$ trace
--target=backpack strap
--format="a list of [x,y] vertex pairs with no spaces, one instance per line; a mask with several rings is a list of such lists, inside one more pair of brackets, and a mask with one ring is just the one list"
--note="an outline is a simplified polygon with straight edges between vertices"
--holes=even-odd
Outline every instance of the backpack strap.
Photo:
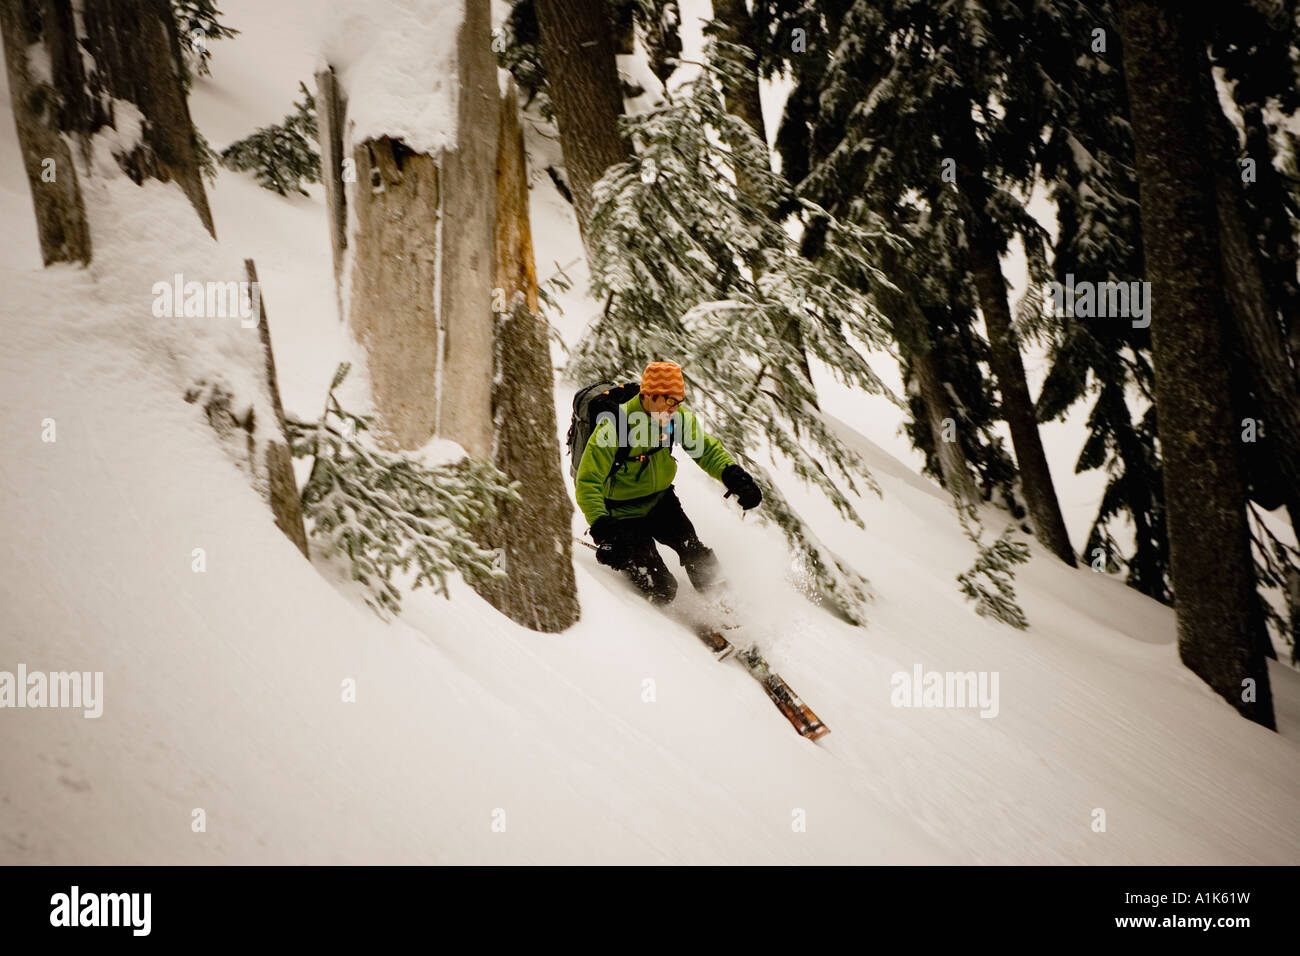
[[606,479],[606,483],[611,483],[619,469],[624,466],[630,454],[630,447],[625,445],[620,444],[616,450],[614,459]]
[[621,445],[616,452],[614,465],[611,469],[608,480],[612,479],[619,467],[629,459],[640,462],[641,466],[635,477],[639,479],[647,466],[650,456],[666,449],[671,451],[675,435],[675,430],[670,422],[668,430],[669,439],[667,445],[661,444],[644,453],[634,457],[630,457],[630,448]]
[[[607,484],[611,482],[620,468],[624,467],[629,459],[640,462],[641,466],[635,477],[639,479],[647,466],[649,456],[666,449],[671,451],[675,437],[675,429],[670,421],[668,428],[668,443],[659,445],[640,455],[634,457],[630,456],[630,447],[620,444],[616,450],[614,460],[605,480]],[[639,387],[638,383],[628,383],[624,388]]]

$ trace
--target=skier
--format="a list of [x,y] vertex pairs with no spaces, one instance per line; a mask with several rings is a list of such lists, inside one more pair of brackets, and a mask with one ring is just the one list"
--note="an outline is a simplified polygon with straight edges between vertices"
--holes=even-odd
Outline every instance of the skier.
[[[673,549],[697,592],[722,584],[717,557],[700,541],[672,486],[678,465],[670,452],[675,441],[712,477],[721,481],[746,511],[758,505],[763,497],[752,477],[730,457],[717,440],[702,431],[693,413],[683,405],[685,394],[683,371],[675,362],[650,362],[640,379],[639,392],[620,405],[618,415],[604,415],[590,435],[575,473],[576,500],[590,526],[589,531],[598,546],[597,562],[623,572],[655,605],[672,603],[678,586],[655,545],[656,540]],[[621,442],[628,452],[616,456]]]

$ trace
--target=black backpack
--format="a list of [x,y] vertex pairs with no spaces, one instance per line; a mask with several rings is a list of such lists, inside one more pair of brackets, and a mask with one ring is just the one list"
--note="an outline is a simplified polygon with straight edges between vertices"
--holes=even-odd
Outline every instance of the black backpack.
[[[640,392],[639,382],[632,382],[622,385],[607,381],[600,381],[579,390],[574,396],[570,426],[566,438],[570,458],[570,476],[574,478],[588,441],[599,423],[599,416],[606,412],[617,417],[620,406]],[[630,448],[620,442],[614,461],[606,481],[612,478],[629,457]],[[671,448],[673,438],[670,433],[669,443],[652,449],[638,458],[645,468],[645,458],[665,448]]]

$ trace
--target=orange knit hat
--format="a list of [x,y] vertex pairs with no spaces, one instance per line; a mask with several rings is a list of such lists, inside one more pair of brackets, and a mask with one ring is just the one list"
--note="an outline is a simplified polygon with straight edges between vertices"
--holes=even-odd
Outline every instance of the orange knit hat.
[[641,378],[640,391],[642,395],[662,395],[679,398],[685,398],[684,379],[680,366],[671,362],[651,362],[646,368]]

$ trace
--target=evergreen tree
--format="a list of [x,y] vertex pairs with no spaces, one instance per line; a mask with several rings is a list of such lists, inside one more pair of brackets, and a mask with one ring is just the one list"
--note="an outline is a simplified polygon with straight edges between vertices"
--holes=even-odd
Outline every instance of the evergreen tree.
[[651,68],[661,84],[666,84],[669,77],[677,67],[682,48],[682,42],[680,34],[681,12],[677,0],[632,0],[631,7],[635,17],[637,32],[646,50]]
[[608,168],[625,160],[629,151],[619,136],[618,120],[624,110],[616,63],[613,32],[606,0],[535,0],[547,90],[558,126],[567,177],[582,238],[591,259],[590,240],[594,185]]
[[[980,399],[992,395],[974,358],[986,358],[977,337],[965,334],[974,315],[943,342],[935,325],[936,308],[951,317],[949,292],[961,296],[960,290],[948,290],[935,302],[927,294],[936,282],[932,270],[922,278],[920,268],[900,269],[904,257],[884,256],[878,265],[889,279],[874,290],[885,313],[898,349],[910,415],[905,427],[914,445],[926,456],[926,470],[962,499],[972,498],[971,474],[1000,485],[1004,499],[1014,508],[1010,483],[1015,470],[990,428],[995,415],[987,415],[978,422],[970,420],[976,408],[993,407]],[[829,178],[811,185],[807,173],[826,160],[837,144],[836,131],[851,97],[824,103],[820,93],[851,0],[833,0],[813,6],[793,0],[755,0],[752,30],[760,75],[769,79],[778,74],[792,76],[795,85],[788,95],[774,142],[784,176],[806,197],[837,216],[847,215],[853,203],[860,201],[861,177]],[[801,237],[802,253],[816,262],[822,247],[822,224],[813,218]],[[956,443],[935,444],[934,431],[956,428]],[[919,251],[915,235],[906,258],[910,267]],[[778,216],[794,211],[789,204],[777,209]],[[994,494],[991,484],[984,484],[983,497]],[[867,203],[869,208],[888,207],[890,203]],[[905,232],[913,222],[895,227]]]
[[[869,263],[872,247],[891,240],[882,230],[839,221],[806,200],[795,200],[788,184],[770,169],[766,149],[744,122],[726,112],[714,74],[728,66],[710,53],[709,70],[671,95],[665,104],[622,123],[636,151],[630,160],[611,168],[597,186],[591,225],[592,291],[607,306],[572,355],[566,374],[576,380],[634,374],[649,361],[671,355],[683,366],[692,403],[700,408],[713,433],[742,465],[762,480],[768,475],[752,454],[760,435],[791,462],[795,473],[824,492],[845,518],[861,526],[861,519],[828,469],[833,467],[848,490],[875,486],[858,456],[843,448],[816,412],[811,387],[801,374],[789,331],[798,327],[804,347],[847,383],[878,393],[887,392],[849,337],[869,347],[888,347],[888,337],[874,304],[858,289],[881,274]],[[763,512],[779,525],[822,589],[854,620],[861,622],[867,583],[823,549],[770,480],[766,480]],[[763,212],[790,200],[807,216],[825,220],[825,250],[818,266],[803,257],[788,232]],[[740,191],[726,172],[740,168],[754,187]]]
[[722,78],[724,101],[729,112],[743,120],[760,142],[766,144],[768,140],[759,91],[760,67],[759,38],[756,23],[750,12],[745,0],[713,0],[714,19],[705,26],[705,35],[715,38],[715,50],[741,67],[726,73]]
[[[989,360],[989,346],[976,329],[976,304],[970,285],[946,251],[960,239],[951,220],[931,215],[895,198],[881,206],[893,209],[893,227],[899,228],[910,244],[905,255],[894,255],[886,249],[882,262],[891,281],[906,292],[919,316],[920,329],[906,329],[907,303],[891,299],[884,288],[875,291],[891,303],[890,316],[894,337],[899,343],[903,376],[908,389],[911,418],[903,427],[926,457],[927,467],[951,494],[961,491],[943,471],[940,444],[954,439],[965,465],[975,475],[981,500],[998,500],[1017,519],[1028,518],[1018,491],[1016,469],[994,428],[1000,416],[995,388],[985,369]],[[952,412],[951,435],[935,435],[930,420],[929,405],[946,401]],[[940,379],[940,395],[926,394],[921,364],[932,359]]]
[[[1244,183],[1241,199],[1263,268],[1264,278],[1285,333],[1292,365],[1300,364],[1300,283],[1298,241],[1300,234],[1300,174],[1297,170],[1300,138],[1290,127],[1300,102],[1300,3],[1296,0],[1276,0],[1266,3],[1243,0],[1226,0],[1209,9],[1212,63],[1223,71],[1225,86],[1240,117],[1242,143],[1232,169]],[[1251,174],[1246,185],[1242,160],[1250,161]]]
[[1263,656],[1245,503],[1246,491],[1232,417],[1227,370],[1222,360],[1229,314],[1218,242],[1213,163],[1204,154],[1206,106],[1199,76],[1205,40],[1177,9],[1147,0],[1122,0],[1119,4],[1138,177],[1141,189],[1144,253],[1157,311],[1152,320],[1152,339],[1180,659],[1244,716],[1272,729],[1275,725],[1268,674]]
[[204,179],[211,185],[215,182],[217,175],[217,166],[220,161],[218,154],[213,150],[209,142],[195,126],[193,132],[193,146],[197,163]]
[[[993,430],[998,420],[997,398],[992,383],[984,370],[988,360],[988,345],[974,327],[976,315],[970,304],[956,301],[951,305],[934,303],[922,307],[934,361],[942,376],[941,386],[949,393],[954,420],[951,426],[965,462],[973,472],[981,500],[996,500],[1016,519],[1027,518],[1023,503],[1016,495],[1016,467],[1005,449],[1002,438]],[[903,427],[913,446],[924,455],[923,472],[936,478],[950,492],[956,492],[943,472],[938,454],[945,436],[935,434],[928,417],[927,402],[917,379],[920,359],[905,353],[901,365],[908,398],[908,416]]]
[[[952,250],[962,245],[961,231],[934,214],[910,192],[904,180],[874,173],[870,164],[843,159],[844,132],[851,117],[869,94],[867,75],[848,76],[846,62],[857,55],[855,33],[845,24],[853,2],[838,2],[783,11],[775,1],[763,4],[771,61],[794,73],[795,85],[787,101],[776,144],[784,170],[802,194],[840,216],[859,206],[883,215],[910,242],[907,254],[879,263],[892,284],[907,291],[898,297],[885,288],[885,305],[899,349],[904,379],[908,386],[910,419],[905,426],[914,444],[926,457],[928,469],[951,491],[959,490],[943,472],[941,450],[951,458],[952,445],[935,445],[930,407],[945,409],[938,419],[951,418],[962,461],[948,462],[960,486],[963,472],[975,472],[985,501],[996,495],[1017,518],[1026,514],[1015,490],[1015,468],[992,429],[1000,412],[981,364],[989,361],[988,347],[975,328],[976,315],[969,280]],[[804,253],[816,259],[820,245],[820,226],[814,221],[803,237]],[[906,315],[924,314],[925,321],[907,321]],[[832,83],[846,83],[848,87],[829,89]]]
[[[873,174],[887,174],[894,165],[911,174],[908,185],[926,194],[931,210],[961,223],[965,261],[988,332],[989,359],[1000,393],[1002,415],[1010,429],[1024,494],[1038,541],[1069,565],[1075,562],[1039,433],[999,260],[1013,234],[1023,239],[1032,278],[1044,276],[1045,259],[1039,253],[1044,232],[1025,210],[1040,130],[1056,103],[1042,99],[1038,77],[1024,77],[1023,35],[1053,27],[1016,3],[949,5],[936,9],[910,2],[885,5],[883,19],[857,7],[849,22],[869,24],[885,43],[896,42],[898,52],[879,60],[881,72],[868,93],[875,107],[849,122],[845,140],[855,149],[883,134],[889,145],[872,153]],[[909,161],[899,164],[903,150],[916,151]],[[919,27],[924,31],[917,42],[907,42]],[[957,189],[944,189],[945,178]],[[908,116],[917,107],[923,116]]]
[[235,171],[255,171],[258,184],[283,196],[292,191],[308,195],[301,183],[320,183],[320,157],[313,144],[317,141],[317,125],[314,97],[301,81],[302,102],[294,102],[295,110],[280,123],[260,129],[252,135],[229,146],[221,154],[221,164]]
[[500,30],[500,42],[498,52],[498,65],[510,72],[525,95],[523,108],[527,109],[536,102],[538,113],[549,122],[554,122],[554,110],[546,90],[546,77],[540,50],[541,39],[534,0],[514,0]]
[[[841,127],[850,98],[824,102],[821,95],[827,71],[831,66],[845,17],[854,0],[832,0],[814,5],[792,0],[758,0],[755,11],[756,33],[765,40],[758,49],[760,74],[768,80],[779,74],[795,80],[786,100],[774,144],[781,159],[782,173],[789,182],[802,186],[811,170],[828,158],[838,141],[837,130]],[[839,201],[846,195],[842,192],[808,196],[837,215],[845,214]],[[815,253],[815,239],[811,234],[805,242],[805,252]],[[858,189],[853,186],[848,195],[855,195]]]
[[1029,549],[1026,545],[1011,538],[1014,530],[1010,525],[991,543],[983,543],[983,526],[975,506],[953,499],[964,532],[977,550],[977,558],[971,568],[956,577],[963,594],[975,602],[976,613],[996,619],[1022,630],[1028,627],[1028,621],[1018,602],[1014,587],[1014,566],[1029,561]]
[[[501,67],[510,71],[525,94],[524,109],[536,102],[538,113],[547,121],[554,122],[554,110],[546,89],[546,74],[541,51],[541,37],[535,0],[513,0],[499,33],[498,62]],[[608,0],[608,11],[611,28],[619,31],[631,25],[645,48],[651,68],[661,83],[665,83],[677,66],[682,47],[679,29],[681,14],[676,0]],[[624,89],[624,96],[645,91]]]
[[[1275,636],[1279,645],[1291,647],[1290,664],[1300,664],[1300,619],[1296,612],[1300,604],[1300,549],[1278,538],[1260,514],[1257,506],[1251,502],[1249,509],[1249,519],[1254,559],[1254,569],[1259,610],[1265,628]],[[1287,608],[1286,616],[1279,612],[1278,607]],[[1276,652],[1267,654],[1277,660]]]
[[342,363],[333,378],[322,417],[315,423],[289,418],[286,423],[294,457],[313,457],[312,469],[300,496],[312,536],[323,539],[325,557],[345,556],[351,577],[363,587],[366,602],[382,617],[400,612],[401,592],[393,580],[394,573],[416,569],[412,589],[428,584],[448,598],[447,575],[457,570],[473,581],[505,577],[497,554],[477,545],[471,529],[496,516],[499,502],[522,500],[514,483],[492,465],[468,459],[431,468],[412,456],[385,452],[366,438],[372,419],[342,409],[334,393],[349,372],[350,363]]
[[[1084,560],[1097,570],[1127,569],[1127,583],[1157,600],[1170,604],[1169,560],[1153,398],[1154,384],[1148,329],[1121,318],[1085,318],[1071,314],[1047,315],[1052,302],[1030,295],[1019,318],[1048,341],[1051,365],[1036,406],[1040,421],[1056,419],[1088,394],[1096,397],[1087,421],[1089,436],[1076,463],[1076,473],[1103,467],[1109,478],[1084,549]],[[1056,207],[1058,234],[1052,248],[1053,278],[1063,287],[1070,281],[1130,283],[1144,278],[1139,210],[1119,35],[1105,4],[1096,4],[1095,32],[1072,53],[1044,59],[1057,87],[1074,91],[1059,111],[1039,157],[1041,173]],[[1115,536],[1117,520],[1133,524],[1133,552],[1127,555]]]
[[182,79],[184,87],[188,91],[194,75],[210,75],[209,62],[211,55],[209,44],[216,40],[235,37],[240,32],[221,23],[218,18],[224,15],[216,6],[215,0],[170,0],[173,16],[176,22],[178,37],[182,52]]
[[[1110,477],[1085,552],[1091,563],[1127,564],[1129,584],[1160,600],[1172,601],[1159,460],[1156,451],[1156,416],[1149,332],[1126,323],[1064,316],[1041,323],[1052,343],[1052,365],[1039,400],[1039,418],[1053,419],[1089,391],[1098,396],[1089,419],[1090,437],[1079,458],[1078,471],[1104,465]],[[1108,3],[1091,3],[1099,29],[1089,49],[1043,60],[1057,87],[1076,91],[1054,126],[1042,153],[1042,172],[1052,186],[1060,231],[1054,250],[1055,277],[1127,282],[1143,278],[1138,198],[1122,61],[1122,45]],[[1287,52],[1296,42],[1250,2],[1224,4],[1213,24],[1218,38],[1213,46],[1245,116],[1266,100],[1274,109],[1293,110],[1297,97],[1294,66]],[[1271,510],[1287,500],[1278,466],[1277,429],[1241,445],[1249,496]],[[1229,362],[1234,422],[1255,421],[1270,417],[1260,397],[1257,376],[1234,329],[1228,328],[1224,359]],[[1126,518],[1134,525],[1134,554],[1124,557],[1107,527],[1116,518]],[[1256,250],[1263,261],[1269,226],[1287,217],[1281,215],[1257,225]],[[1258,560],[1260,588],[1278,585],[1286,573],[1266,573]],[[1288,284],[1273,273],[1273,303],[1286,301]],[[1260,179],[1275,185],[1271,163]],[[1132,414],[1132,401],[1147,405],[1145,413]],[[1228,162],[1236,177],[1238,156],[1232,150]],[[1205,100],[1218,103],[1211,85],[1207,84]],[[1285,326],[1286,308],[1279,308],[1278,323]],[[1255,193],[1242,191],[1243,209]]]
[[[1295,137],[1287,131],[1300,104],[1300,38],[1295,0],[1263,5],[1243,0],[1231,0],[1202,13],[1204,32],[1211,38],[1200,58],[1199,80],[1206,113],[1206,146],[1215,172],[1219,245],[1230,305],[1227,357],[1232,364],[1234,420],[1241,423],[1245,473],[1251,500],[1268,510],[1286,507],[1293,534],[1300,538],[1300,279],[1297,275],[1297,209],[1300,205],[1300,179],[1285,177],[1288,167],[1294,173]],[[1256,535],[1256,579],[1267,622],[1285,642],[1300,626],[1300,589],[1290,586],[1300,575],[1290,549],[1268,546]],[[1271,606],[1284,600],[1290,605],[1291,628],[1285,627]],[[1212,67],[1221,67],[1230,96],[1220,99]],[[1271,643],[1263,651],[1275,657]]]

